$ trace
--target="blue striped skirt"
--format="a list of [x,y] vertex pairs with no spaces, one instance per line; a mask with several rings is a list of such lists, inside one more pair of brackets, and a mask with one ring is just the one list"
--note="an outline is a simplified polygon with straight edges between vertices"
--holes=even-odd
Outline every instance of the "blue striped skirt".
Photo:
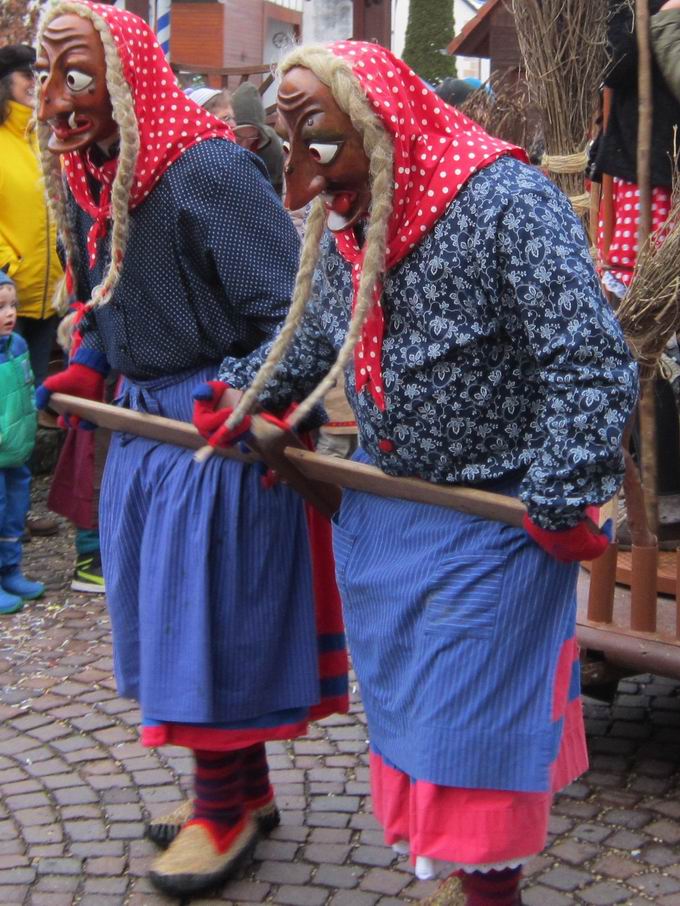
[[[318,652],[308,535],[302,501],[283,484],[266,491],[261,485],[261,467],[213,456],[204,466],[195,463],[191,451],[137,437],[113,434],[101,492],[100,521],[103,566],[113,631],[115,674],[120,694],[138,700],[147,722],[179,722],[238,728],[286,724],[306,718],[309,707],[319,702]],[[214,376],[214,368],[157,380],[124,383],[119,403],[133,409],[190,422],[194,387]]]
[[[545,554],[521,529],[436,507],[346,490],[334,527],[334,551],[349,646],[366,708],[371,745],[388,762],[412,778],[446,786],[545,793],[551,788],[551,766],[558,755],[564,722],[553,718],[553,694],[561,650],[575,633],[577,564],[562,564]],[[516,487],[505,482],[486,489],[515,494]],[[370,459],[360,449],[354,458],[365,463]],[[577,676],[570,698],[579,693]]]

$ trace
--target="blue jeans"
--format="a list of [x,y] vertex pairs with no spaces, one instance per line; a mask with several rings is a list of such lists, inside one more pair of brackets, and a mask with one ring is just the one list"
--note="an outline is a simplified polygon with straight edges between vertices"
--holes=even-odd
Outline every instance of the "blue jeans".
[[19,467],[0,469],[0,572],[5,572],[20,565],[22,558],[21,538],[24,531],[25,522],[30,503],[30,494],[31,474],[28,466],[24,465]]

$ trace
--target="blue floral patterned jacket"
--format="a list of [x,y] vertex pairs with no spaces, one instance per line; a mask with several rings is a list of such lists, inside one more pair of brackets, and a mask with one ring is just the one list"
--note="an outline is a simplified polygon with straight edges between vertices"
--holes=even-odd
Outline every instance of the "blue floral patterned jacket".
[[[637,401],[637,370],[612,311],[602,297],[581,227],[563,194],[536,169],[504,157],[472,177],[425,240],[387,275],[383,295],[386,323],[382,367],[386,397],[385,412],[379,411],[368,392],[356,393],[353,366],[346,370],[346,390],[358,423],[362,447],[387,475],[419,477],[437,483],[478,484],[505,477],[521,477],[520,494],[532,517],[544,528],[564,528],[577,523],[584,506],[609,500],[621,484],[623,469],[621,446],[622,430]],[[347,330],[352,294],[349,266],[339,254],[330,233],[325,235],[315,277],[312,302],[294,343],[262,399],[262,406],[279,408],[311,391],[333,363]],[[249,385],[268,347],[263,347],[242,359],[226,358],[219,377],[236,388]]]

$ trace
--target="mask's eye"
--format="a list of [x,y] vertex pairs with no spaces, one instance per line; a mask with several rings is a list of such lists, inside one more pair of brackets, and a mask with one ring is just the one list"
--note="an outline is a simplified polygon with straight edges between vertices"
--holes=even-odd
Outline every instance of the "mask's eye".
[[49,77],[49,72],[46,70],[39,70],[34,73],[37,82],[39,86],[44,85],[47,81]]
[[69,69],[66,74],[66,83],[69,89],[73,92],[79,92],[87,88],[94,82],[94,77],[75,69]]
[[289,142],[282,140],[281,145],[282,143],[282,148],[285,155],[289,155],[291,147]]
[[337,156],[343,143],[339,142],[336,143],[312,143],[308,146],[311,156],[322,165],[330,164]]

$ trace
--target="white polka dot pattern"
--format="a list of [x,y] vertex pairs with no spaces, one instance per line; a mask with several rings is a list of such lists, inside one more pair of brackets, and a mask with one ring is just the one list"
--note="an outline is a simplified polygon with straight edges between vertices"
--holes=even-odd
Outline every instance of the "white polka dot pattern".
[[[132,212],[124,266],[109,303],[88,313],[82,347],[102,351],[113,368],[136,380],[160,377],[212,364],[216,367],[226,355],[245,355],[274,334],[289,306],[298,263],[299,241],[291,220],[268,181],[261,160],[233,143],[214,139],[194,146],[169,168],[146,201]],[[111,236],[100,239],[96,264],[91,270],[83,260],[75,272],[78,298],[89,299],[94,286],[103,279]],[[70,199],[76,243],[82,251],[93,219]]]
[[[140,141],[140,146],[128,208],[133,209],[147,197],[167,168],[194,144],[215,137],[234,139],[231,129],[188,98],[180,88],[153,32],[144,21],[132,13],[104,4],[83,2],[78,4],[102,17],[109,29],[119,55],[124,75],[132,93]],[[108,193],[102,193],[102,205],[93,197],[86,175],[86,150],[63,155],[64,169],[69,187],[79,206],[94,218],[104,222],[110,215],[110,198]],[[70,3],[64,12],[72,12]]]
[[[631,284],[638,253],[638,239],[640,206],[638,185],[614,177],[614,207],[615,223],[609,249],[605,249],[605,226],[603,218],[599,221],[598,246],[602,260],[606,261],[614,277],[627,287]],[[671,191],[664,187],[652,187],[652,230],[656,235],[657,242],[663,241],[667,234],[669,226],[667,222],[671,206]]]
[[[402,61],[385,49],[372,43],[345,41],[330,45],[329,49],[352,66],[353,71],[375,112],[394,140],[394,210],[388,227],[387,248],[387,269],[391,268],[409,253],[434,226],[471,175],[506,153],[526,161],[526,155],[522,150],[490,136],[456,109],[448,106]],[[380,409],[384,408],[384,389],[380,371],[384,325],[383,314],[379,302],[383,286],[375,288],[376,303],[366,321],[361,339],[355,350],[357,389],[367,387]],[[355,304],[363,263],[364,250],[359,247],[352,229],[334,233],[340,254],[352,264]]]

